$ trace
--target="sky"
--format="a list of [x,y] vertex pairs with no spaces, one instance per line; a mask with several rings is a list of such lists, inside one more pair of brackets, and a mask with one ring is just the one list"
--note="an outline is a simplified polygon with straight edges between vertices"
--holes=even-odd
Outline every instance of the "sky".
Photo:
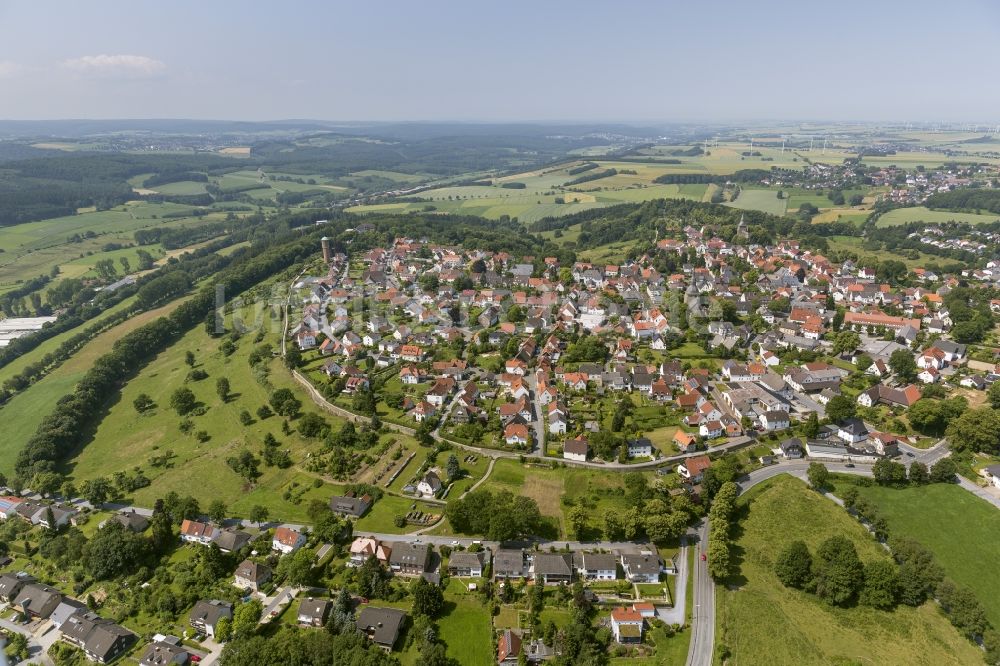
[[0,0],[0,119],[135,118],[498,121],[576,121],[671,122],[759,120],[1000,121],[1000,3],[993,0],[822,2],[775,0],[727,2],[544,0],[300,1],[163,0]]

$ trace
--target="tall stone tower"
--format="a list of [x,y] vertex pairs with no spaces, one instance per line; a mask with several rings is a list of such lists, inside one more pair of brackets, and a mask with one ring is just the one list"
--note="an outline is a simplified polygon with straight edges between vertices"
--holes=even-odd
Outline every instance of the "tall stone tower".
[[331,259],[330,239],[325,236],[321,239],[322,253],[324,262],[329,263]]

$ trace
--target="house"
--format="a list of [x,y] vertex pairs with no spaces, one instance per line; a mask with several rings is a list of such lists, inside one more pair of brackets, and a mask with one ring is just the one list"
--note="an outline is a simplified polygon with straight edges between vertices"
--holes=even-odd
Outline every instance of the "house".
[[686,432],[678,428],[673,437],[673,441],[682,453],[686,452],[694,448],[697,443],[697,438],[692,434]]
[[544,584],[567,584],[572,582],[574,569],[572,553],[539,553],[534,556],[533,563],[533,573],[536,581],[540,581]]
[[704,455],[699,455],[687,459],[677,466],[677,473],[694,484],[701,481],[705,470],[711,465],[710,459]]
[[643,437],[632,440],[627,440],[627,453],[630,458],[638,458],[642,457],[653,458],[653,449],[651,440]]
[[429,402],[421,400],[413,410],[414,419],[418,422],[422,422],[428,419],[433,418],[437,411],[436,407]]
[[658,555],[650,552],[643,552],[636,554],[622,554],[620,561],[626,577],[630,581],[638,583],[658,583],[663,564]]
[[223,553],[230,553],[239,551],[250,542],[252,538],[250,534],[239,530],[231,529],[226,529],[219,532],[213,542]]
[[864,441],[868,438],[868,430],[862,421],[856,418],[852,418],[846,420],[838,426],[837,435],[840,439],[849,444],[852,444]]
[[35,579],[27,575],[18,575],[11,573],[4,573],[0,578],[0,602],[9,603],[16,598],[21,589],[27,584],[35,582]]
[[563,449],[563,455],[564,459],[582,462],[586,461],[589,453],[589,445],[586,438],[581,436],[565,441]]
[[127,510],[114,515],[111,519],[122,524],[127,529],[133,532],[140,533],[146,530],[149,524],[149,520],[144,516],[135,512],[134,510]]
[[450,576],[465,577],[481,577],[487,557],[487,551],[472,552],[468,551],[453,551],[449,559],[447,570]]
[[500,666],[515,666],[519,663],[519,659],[522,649],[522,642],[521,637],[510,629],[506,629],[501,634],[498,640],[497,653],[497,664]]
[[272,549],[283,554],[288,554],[295,551],[306,543],[306,536],[300,532],[294,529],[286,527],[277,527],[274,533],[272,541]]
[[519,578],[526,578],[527,570],[525,554],[523,550],[505,549],[500,549],[496,553],[493,559],[493,575],[496,580]]
[[82,611],[87,612],[87,605],[67,597],[63,597],[63,599],[51,614],[49,620],[54,627],[59,629],[74,615]]
[[928,367],[918,373],[917,377],[922,383],[931,384],[936,383],[940,376],[940,372],[932,367]]
[[436,496],[441,490],[443,486],[442,482],[437,473],[432,470],[425,473],[422,479],[417,483],[417,492],[423,496],[430,498]]
[[90,660],[99,663],[109,663],[128,648],[136,638],[135,634],[114,623],[91,612],[80,611],[70,617],[60,628],[62,640],[82,650]]
[[615,555],[608,553],[594,553],[584,552],[576,554],[576,569],[580,576],[588,580],[613,580],[617,579],[617,574],[618,560]]
[[15,598],[11,605],[29,617],[47,619],[62,601],[62,596],[59,591],[46,585],[35,583],[30,583],[23,586]]
[[706,420],[699,423],[699,435],[707,439],[714,439],[720,437],[724,434],[725,429],[721,421],[717,420],[708,421]]
[[174,644],[161,640],[155,640],[148,645],[141,655],[139,662],[140,666],[186,666],[190,660],[190,653],[179,644]]
[[869,375],[881,378],[890,374],[890,370],[883,359],[877,359],[871,364],[865,372]]
[[789,428],[790,424],[790,420],[788,412],[783,410],[769,410],[760,415],[760,420],[761,424],[765,431],[772,432]]
[[782,441],[779,446],[782,454],[786,459],[795,459],[802,458],[804,454],[803,445],[800,439],[796,438],[793,438]]
[[187,542],[208,545],[212,542],[219,532],[218,528],[210,523],[203,523],[186,519],[181,523],[180,533],[181,539]]
[[371,496],[367,494],[358,497],[354,491],[348,491],[344,496],[333,496],[330,500],[330,507],[333,512],[343,516],[358,518],[364,515],[371,506],[373,502]]
[[528,444],[531,440],[530,432],[527,426],[523,424],[511,423],[504,430],[504,436],[506,443],[510,446],[523,446]]
[[[50,505],[44,509],[42,513],[38,515],[37,523],[47,529],[56,529],[66,526],[77,513],[76,509],[54,505]],[[50,525],[50,516],[54,523]]]
[[859,394],[857,403],[866,407],[871,407],[880,404],[886,404],[891,406],[908,407],[921,398],[921,393],[919,388],[912,384],[902,389],[892,388],[883,384],[878,384]]
[[967,347],[965,344],[961,344],[948,340],[941,340],[939,339],[932,344],[930,348],[940,350],[943,354],[944,359],[948,363],[955,363],[965,358]]
[[406,616],[405,612],[395,609],[366,606],[359,614],[355,622],[357,629],[386,652],[390,652],[395,644]]
[[214,637],[219,620],[226,618],[231,621],[233,606],[229,602],[217,600],[199,600],[195,605],[189,616],[189,623],[196,631],[210,637]]
[[0,519],[6,520],[16,514],[16,508],[22,501],[20,498],[11,496],[0,496]]
[[248,559],[240,563],[237,568],[234,575],[234,585],[240,589],[248,589],[254,592],[259,592],[262,585],[270,581],[272,574],[270,567],[264,564],[259,564]]
[[395,574],[406,576],[421,576],[427,569],[430,559],[431,545],[427,544],[404,542],[395,542],[392,547],[389,559],[389,567]]
[[1000,488],[1000,465],[994,465],[983,468],[982,472],[985,478],[996,488]]
[[356,537],[350,547],[350,555],[346,566],[359,567],[371,557],[375,557],[383,565],[388,566],[391,550],[390,546],[372,537]]
[[297,616],[297,621],[300,626],[322,627],[325,623],[332,606],[331,601],[324,599],[316,599],[309,597],[301,601]]
[[633,608],[617,607],[611,610],[611,629],[616,642],[623,644],[634,643],[641,643],[642,639],[644,623],[644,619],[640,612]]

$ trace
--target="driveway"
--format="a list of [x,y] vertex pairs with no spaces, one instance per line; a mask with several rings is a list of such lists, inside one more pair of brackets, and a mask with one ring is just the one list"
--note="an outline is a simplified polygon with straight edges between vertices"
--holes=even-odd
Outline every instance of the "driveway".
[[260,624],[266,624],[270,622],[272,618],[272,613],[276,614],[280,613],[281,608],[289,604],[298,592],[297,588],[291,586],[287,586],[280,589],[276,595],[269,600],[265,599],[266,605],[261,615]]
[[657,606],[657,617],[665,623],[681,625],[685,624],[685,612],[688,571],[688,547],[686,537],[682,542],[682,546],[675,560],[678,572],[675,577],[674,594],[674,604],[672,608]]

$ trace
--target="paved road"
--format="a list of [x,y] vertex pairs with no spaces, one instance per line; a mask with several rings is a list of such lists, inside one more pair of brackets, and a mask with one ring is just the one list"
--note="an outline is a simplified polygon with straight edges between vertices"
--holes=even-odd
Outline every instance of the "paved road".
[[541,403],[537,385],[536,374],[530,371],[526,377],[528,387],[531,392],[532,397],[532,401],[535,418],[532,424],[534,432],[534,440],[531,452],[533,456],[543,457],[546,455],[545,444],[545,424],[544,417],[546,413],[545,406]]
[[271,621],[271,614],[279,612],[281,607],[290,603],[299,591],[298,589],[292,586],[285,586],[279,590],[277,594],[267,603],[261,615],[260,624],[265,624]]
[[709,522],[706,518],[698,528],[698,542],[694,545],[695,551],[693,579],[694,602],[691,621],[692,632],[687,661],[687,666],[711,666],[714,645],[715,623],[715,585],[708,571],[707,562],[702,556],[707,554],[709,529]]

